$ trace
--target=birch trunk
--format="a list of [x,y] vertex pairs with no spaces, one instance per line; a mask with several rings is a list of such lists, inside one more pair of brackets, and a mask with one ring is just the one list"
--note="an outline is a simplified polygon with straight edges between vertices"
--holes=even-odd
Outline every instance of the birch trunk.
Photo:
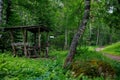
[[65,68],[70,65],[73,59],[76,52],[76,50],[78,43],[79,40],[83,34],[85,30],[87,22],[88,22],[90,13],[90,0],[85,0],[85,9],[83,19],[80,25],[79,24],[79,28],[77,32],[74,36],[71,44],[69,52],[66,59],[64,63],[64,66],[63,67]]
[[96,46],[97,46],[99,42],[99,39],[100,31],[98,26],[97,32],[97,36],[96,40],[97,38],[96,42]]

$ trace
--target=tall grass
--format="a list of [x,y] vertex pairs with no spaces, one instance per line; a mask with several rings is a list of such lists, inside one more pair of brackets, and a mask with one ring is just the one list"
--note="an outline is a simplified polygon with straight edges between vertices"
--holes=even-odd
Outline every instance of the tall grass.
[[120,55],[120,42],[116,42],[118,43],[114,43],[111,45],[109,45],[104,48],[102,52],[110,53],[111,54],[116,55]]

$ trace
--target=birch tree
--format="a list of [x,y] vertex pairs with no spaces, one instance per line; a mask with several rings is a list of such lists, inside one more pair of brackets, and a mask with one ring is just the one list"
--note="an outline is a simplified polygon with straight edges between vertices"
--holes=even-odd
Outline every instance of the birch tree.
[[87,23],[89,19],[90,11],[90,1],[92,0],[85,0],[85,8],[83,18],[81,24],[79,26],[77,33],[75,34],[71,43],[70,49],[66,59],[64,63],[64,66],[62,67],[66,68],[69,64],[71,64],[72,61],[76,52],[76,50],[78,43],[79,40],[83,34],[86,28]]

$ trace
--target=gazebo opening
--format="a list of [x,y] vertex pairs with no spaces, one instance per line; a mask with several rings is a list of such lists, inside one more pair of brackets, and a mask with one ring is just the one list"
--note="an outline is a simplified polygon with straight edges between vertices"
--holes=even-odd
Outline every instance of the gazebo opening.
[[[41,43],[41,34],[42,32],[46,32],[46,34],[48,34],[51,30],[46,27],[36,26],[17,26],[19,27],[15,27],[3,28],[1,28],[5,30],[3,31],[8,31],[10,35],[11,39],[11,43],[12,49],[14,56],[18,55],[19,54],[23,54],[27,57],[31,57],[30,58],[32,57],[37,58],[35,57],[40,57],[41,49],[42,48]],[[19,31],[21,32],[22,40],[20,41],[15,41],[14,31]],[[44,56],[47,57],[48,57],[48,46],[49,42],[48,44],[48,39],[46,39],[46,44],[43,45],[45,45],[45,49],[44,53],[45,52]],[[32,40],[28,39],[28,36],[32,38]],[[47,36],[49,35],[45,35]]]

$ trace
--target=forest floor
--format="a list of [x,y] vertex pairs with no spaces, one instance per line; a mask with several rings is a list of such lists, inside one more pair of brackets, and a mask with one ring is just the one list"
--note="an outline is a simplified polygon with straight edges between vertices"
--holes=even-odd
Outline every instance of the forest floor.
[[[112,75],[116,74],[116,76],[114,80],[119,80],[120,78],[120,62],[116,61],[112,59],[110,59],[100,54],[99,53],[92,50],[91,51],[86,48],[84,48],[80,50],[82,54],[79,54],[75,56],[75,63],[76,64],[72,63],[71,69],[68,70],[62,69],[62,67],[68,51],[59,51],[55,50],[51,51],[49,55],[54,57],[51,58],[53,59],[47,58],[39,58],[35,59],[31,58],[22,57],[16,56],[18,57],[13,57],[13,55],[11,55],[11,52],[1,53],[0,54],[0,80],[111,80],[109,76],[110,75]],[[83,75],[84,72],[87,75]],[[104,77],[104,74],[109,74],[107,75],[105,75]],[[74,77],[77,75],[78,75],[78,77]],[[102,68],[102,72],[98,72],[101,71],[101,70]],[[115,73],[114,71],[115,69]],[[100,76],[101,74],[102,76]],[[100,67],[100,70],[99,69]],[[105,78],[107,79],[104,79]]]
[[[106,53],[102,52],[103,54],[104,55],[114,60],[120,61],[120,56],[111,54],[110,53]],[[102,51],[104,48],[105,47],[102,47],[94,49],[98,52]]]

